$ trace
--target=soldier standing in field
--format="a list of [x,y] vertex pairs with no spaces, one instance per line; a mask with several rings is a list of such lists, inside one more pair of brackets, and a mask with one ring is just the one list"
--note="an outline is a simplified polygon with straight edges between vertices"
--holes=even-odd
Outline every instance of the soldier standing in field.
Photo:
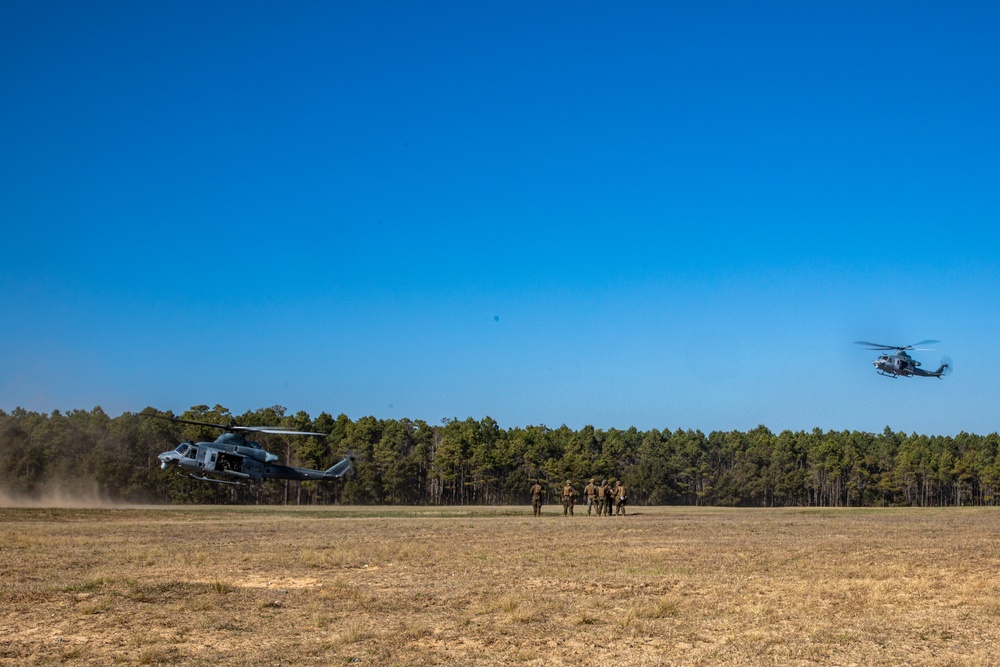
[[616,515],[626,515],[625,507],[628,497],[627,492],[627,488],[623,483],[619,482],[615,491],[616,509]]
[[596,513],[597,516],[602,516],[604,513],[609,491],[607,480],[602,480],[596,491],[597,512]]
[[537,480],[531,488],[533,513],[533,516],[541,516],[542,499],[544,492],[544,487]]
[[585,488],[585,492],[587,508],[587,515],[590,516],[593,509],[595,509],[597,491],[597,487],[595,483],[595,479],[591,478],[588,484]]
[[562,491],[562,499],[564,510],[564,516],[571,516],[574,514],[575,496],[575,490],[572,486],[570,480],[566,480],[565,484]]
[[616,480],[610,477],[607,487],[605,511],[606,516],[612,516],[616,500],[615,492]]

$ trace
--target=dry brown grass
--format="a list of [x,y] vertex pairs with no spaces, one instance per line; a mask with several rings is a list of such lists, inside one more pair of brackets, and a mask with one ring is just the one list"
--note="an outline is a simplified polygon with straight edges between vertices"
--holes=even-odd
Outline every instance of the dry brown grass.
[[998,665],[994,648],[1000,645],[1000,541],[1000,509],[746,510],[641,507],[628,517],[563,517],[553,508],[536,520],[527,507],[462,509],[320,508],[0,509],[0,665],[90,664],[289,665],[580,665],[590,663],[624,665]]

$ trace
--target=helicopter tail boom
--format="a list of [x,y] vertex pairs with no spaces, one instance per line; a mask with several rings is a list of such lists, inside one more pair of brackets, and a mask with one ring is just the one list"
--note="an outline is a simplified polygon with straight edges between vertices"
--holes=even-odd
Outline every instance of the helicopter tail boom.
[[940,379],[947,375],[951,372],[951,364],[949,359],[945,358],[937,370],[932,372],[919,370],[915,371],[916,375],[927,377],[935,377]]
[[943,363],[935,372],[928,374],[934,377],[941,379],[943,376],[948,374],[950,367],[948,363]]
[[264,468],[263,477],[268,478],[303,480],[332,480],[341,478],[353,468],[353,458],[348,455],[326,470],[319,470],[274,464]]

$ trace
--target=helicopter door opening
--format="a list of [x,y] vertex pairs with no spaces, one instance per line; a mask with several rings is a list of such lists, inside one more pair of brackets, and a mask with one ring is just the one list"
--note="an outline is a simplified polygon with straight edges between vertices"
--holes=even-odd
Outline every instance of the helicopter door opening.
[[219,452],[215,467],[216,470],[222,472],[227,471],[242,472],[244,457],[223,452]]

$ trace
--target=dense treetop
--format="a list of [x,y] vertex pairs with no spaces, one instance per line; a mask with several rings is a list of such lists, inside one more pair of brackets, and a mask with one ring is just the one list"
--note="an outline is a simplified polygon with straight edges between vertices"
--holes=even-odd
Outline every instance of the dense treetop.
[[774,434],[763,425],[747,432],[727,431],[607,429],[534,426],[503,428],[490,417],[446,420],[432,425],[420,420],[334,417],[325,411],[314,418],[302,411],[289,415],[285,407],[273,406],[235,415],[222,406],[197,405],[177,417],[194,420],[248,426],[275,425],[330,434],[326,437],[288,437],[260,434],[261,445],[291,464],[324,470],[345,453],[355,455],[355,471],[339,483],[272,480],[244,487],[221,486],[187,479],[173,470],[161,470],[157,455],[183,441],[212,441],[218,430],[145,417],[149,414],[175,416],[152,408],[111,418],[100,409],[45,413],[0,410],[0,492],[21,498],[78,497],[135,503],[251,503],[504,504],[529,502],[529,486],[541,479],[554,499],[565,478],[581,486],[592,477],[620,479],[630,487],[632,503],[737,506],[820,506],[973,505],[996,504],[1000,487],[1000,436],[961,433],[954,437],[896,433],[887,428],[881,433],[812,430]]

